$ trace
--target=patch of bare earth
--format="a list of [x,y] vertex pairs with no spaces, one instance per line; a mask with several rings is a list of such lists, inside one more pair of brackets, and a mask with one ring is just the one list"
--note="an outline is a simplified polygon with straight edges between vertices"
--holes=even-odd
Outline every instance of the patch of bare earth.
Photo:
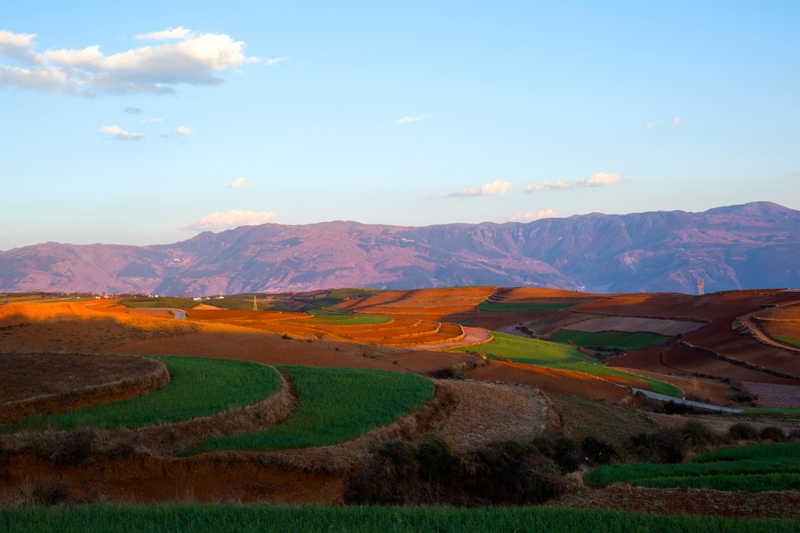
[[531,387],[466,381],[448,381],[448,386],[458,398],[458,404],[455,410],[446,420],[438,432],[456,449],[466,451],[476,449],[494,440],[532,438],[559,424],[557,416],[548,398],[540,391]]
[[553,507],[566,507],[586,509],[609,509],[660,514],[685,514],[722,517],[763,519],[767,518],[790,519],[800,519],[800,492],[795,491],[750,493],[751,492],[728,492],[699,489],[664,489],[618,486],[613,486],[600,490],[586,490],[568,495],[547,504]]
[[747,390],[758,395],[760,399],[757,405],[762,408],[795,408],[800,407],[800,386],[749,382],[741,382]]

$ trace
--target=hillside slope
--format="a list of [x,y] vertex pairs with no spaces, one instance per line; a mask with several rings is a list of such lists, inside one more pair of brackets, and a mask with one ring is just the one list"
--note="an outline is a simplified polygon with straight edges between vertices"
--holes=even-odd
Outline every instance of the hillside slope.
[[51,291],[138,292],[194,295],[264,291],[285,291],[354,286],[399,289],[463,285],[541,286],[596,292],[674,291],[695,292],[697,278],[704,278],[707,292],[729,289],[800,286],[800,213],[766,201],[693,213],[678,211],[620,215],[590,214],[562,219],[547,219],[526,223],[451,224],[422,227],[371,225],[343,221],[293,226],[274,224],[241,227],[218,233],[204,232],[191,239],[170,245],[147,246],[42,244],[0,252],[0,291],[47,290]]

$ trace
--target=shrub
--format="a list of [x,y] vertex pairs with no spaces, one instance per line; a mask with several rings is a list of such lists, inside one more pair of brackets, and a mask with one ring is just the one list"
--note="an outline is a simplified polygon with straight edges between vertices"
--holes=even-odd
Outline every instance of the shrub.
[[581,448],[589,459],[598,464],[607,464],[621,460],[623,456],[622,452],[614,445],[594,436],[591,435],[584,438],[581,444]]
[[556,438],[554,445],[554,453],[553,458],[565,473],[576,471],[584,461],[584,456],[581,454],[580,445],[577,440],[566,436],[560,436]]
[[678,403],[672,400],[670,400],[664,404],[664,412],[667,414],[686,414],[694,411],[693,407],[689,405],[681,403]]
[[391,466],[393,475],[401,477],[410,478],[416,475],[418,471],[419,465],[417,458],[417,448],[412,443],[401,440],[392,440],[384,443],[380,448],[378,452],[378,456],[388,461]]
[[640,433],[630,438],[630,448],[632,452],[639,460],[649,462],[663,464],[673,464],[682,462],[686,453],[686,440],[681,431],[673,428],[664,428],[652,433]]
[[791,441],[800,441],[800,429],[796,429],[790,433],[787,438]]
[[784,442],[787,440],[785,432],[779,427],[770,426],[765,428],[761,430],[760,435],[761,440],[767,440],[775,442]]
[[759,438],[759,430],[753,425],[746,422],[741,422],[734,425],[729,428],[729,434],[731,438],[742,440],[755,440]]
[[419,471],[420,477],[427,481],[448,482],[453,480],[461,474],[462,469],[461,458],[452,449],[445,439],[440,436],[435,434],[427,435],[418,448],[417,457],[419,464]]
[[681,428],[681,432],[691,445],[695,446],[702,445],[710,445],[715,446],[725,443],[726,439],[724,435],[704,423],[694,420],[690,420]]

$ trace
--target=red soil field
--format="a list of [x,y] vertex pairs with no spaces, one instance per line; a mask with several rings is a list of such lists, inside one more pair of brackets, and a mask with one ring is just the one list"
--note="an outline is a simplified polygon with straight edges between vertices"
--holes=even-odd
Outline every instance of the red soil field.
[[[465,375],[469,378],[480,381],[511,383],[531,386],[539,389],[548,394],[555,395],[567,394],[592,399],[600,399],[633,407],[637,407],[643,405],[641,401],[622,387],[600,379],[587,374],[512,363],[502,363],[492,361],[487,366],[470,371]],[[643,382],[634,382],[642,385],[636,387],[647,389]]]

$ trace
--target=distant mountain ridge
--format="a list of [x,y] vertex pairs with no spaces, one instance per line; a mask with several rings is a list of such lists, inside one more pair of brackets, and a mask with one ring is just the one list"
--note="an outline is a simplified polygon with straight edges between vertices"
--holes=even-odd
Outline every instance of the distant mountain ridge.
[[152,246],[41,244],[0,252],[0,291],[46,291],[137,292],[194,296],[224,293],[298,291],[357,286],[396,289],[465,285],[539,286],[596,292],[696,292],[697,278],[704,279],[707,292],[730,289],[800,287],[800,212],[767,201],[715,208],[699,214],[679,211],[618,215],[592,214],[519,223],[446,224],[422,227],[375,225],[339,221],[306,225],[268,224],[242,227],[218,233],[206,232],[176,244]]

